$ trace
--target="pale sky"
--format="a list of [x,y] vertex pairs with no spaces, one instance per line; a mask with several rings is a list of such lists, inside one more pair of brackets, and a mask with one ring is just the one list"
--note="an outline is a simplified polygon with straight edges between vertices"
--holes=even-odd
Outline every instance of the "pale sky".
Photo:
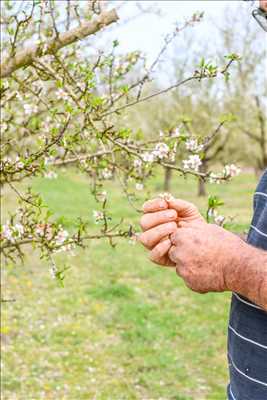
[[[139,1],[144,8],[154,4],[160,9],[163,15],[161,17],[153,14],[145,14],[127,23],[122,23],[136,13],[135,1],[128,0],[123,8],[119,12],[121,27],[116,28],[117,35],[113,31],[114,38],[117,36],[120,42],[120,48],[126,51],[132,51],[138,49],[146,53],[149,60],[153,60],[163,43],[163,39],[167,33],[172,32],[176,23],[182,23],[184,19],[190,17],[195,11],[204,11],[204,20],[199,24],[193,28],[198,40],[205,42],[207,41],[214,45],[214,39],[216,39],[216,25],[222,25],[225,7],[231,8],[235,14],[237,11],[238,7],[245,7],[248,11],[249,16],[253,8],[257,7],[257,2],[253,3],[249,1],[245,2],[242,0],[230,0],[226,1],[220,0],[208,0],[204,1],[200,0],[157,0],[159,1],[145,0]],[[256,25],[256,23],[251,16],[251,23]],[[115,0],[113,4],[118,5],[119,1]],[[214,30],[210,19],[212,18],[214,25]]]

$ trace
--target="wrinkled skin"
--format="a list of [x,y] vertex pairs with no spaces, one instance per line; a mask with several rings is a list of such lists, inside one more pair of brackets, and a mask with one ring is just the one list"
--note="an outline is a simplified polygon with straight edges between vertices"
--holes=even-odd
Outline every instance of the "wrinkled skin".
[[175,267],[178,275],[182,277],[188,287],[195,291],[202,293],[210,291],[224,291],[234,284],[233,280],[239,278],[233,272],[233,264],[232,259],[242,248],[244,243],[240,238],[218,226],[206,223],[196,207],[191,203],[178,199],[174,199],[166,201],[161,199],[155,199],[144,204],[143,208],[144,214],[140,222],[143,232],[139,238],[140,242],[150,251],[150,258],[154,263],[165,266]]
[[237,268],[240,264],[235,256],[240,253],[245,244],[240,238],[235,235],[216,225],[204,223],[200,223],[193,226],[188,223],[182,223],[175,233],[171,235],[172,246],[168,253],[170,258],[176,265],[176,272],[190,289],[199,293],[204,293],[212,291],[219,292],[227,291],[236,286],[238,278]]
[[170,235],[175,232],[179,223],[186,222],[194,223],[205,222],[203,218],[196,207],[192,204],[183,200],[178,199],[174,199],[167,201],[163,199],[153,199],[153,200],[146,202],[143,207],[144,214],[140,222],[141,227],[143,231],[139,239],[142,244],[150,251],[149,257],[154,263],[165,266],[175,267],[175,263],[170,258],[168,254],[172,244],[170,240]]

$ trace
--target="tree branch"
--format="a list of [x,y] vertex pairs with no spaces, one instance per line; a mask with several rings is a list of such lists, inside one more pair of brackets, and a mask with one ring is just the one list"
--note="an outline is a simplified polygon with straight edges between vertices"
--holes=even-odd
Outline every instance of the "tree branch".
[[36,44],[30,47],[20,51],[12,57],[6,57],[0,66],[0,77],[2,78],[10,76],[15,71],[23,67],[26,67],[32,64],[35,58],[44,56],[45,55],[54,54],[62,48],[97,32],[103,28],[115,22],[119,19],[115,9],[109,11],[103,12],[93,20],[85,22],[78,27],[66,32],[60,33],[58,37],[54,38],[43,44]]

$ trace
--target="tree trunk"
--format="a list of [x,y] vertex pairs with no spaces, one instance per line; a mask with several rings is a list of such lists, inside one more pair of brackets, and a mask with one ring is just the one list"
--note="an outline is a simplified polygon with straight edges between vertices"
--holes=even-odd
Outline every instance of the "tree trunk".
[[166,192],[170,192],[171,188],[171,181],[172,173],[172,169],[168,167],[165,167],[164,172],[164,181],[163,190]]
[[[201,197],[207,196],[206,195],[206,186],[205,182],[201,179],[199,179],[198,184],[198,196]],[[202,165],[201,165],[199,170],[200,172],[205,173],[207,172],[207,166],[205,162],[203,161]]]

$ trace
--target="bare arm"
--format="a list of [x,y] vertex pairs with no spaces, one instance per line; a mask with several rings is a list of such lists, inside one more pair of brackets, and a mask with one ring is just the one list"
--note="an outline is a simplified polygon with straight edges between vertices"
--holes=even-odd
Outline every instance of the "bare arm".
[[262,307],[267,311],[267,252],[246,244],[247,245],[240,248],[240,253],[237,255],[236,260],[235,268],[232,268],[232,273],[228,273],[226,285],[229,287],[229,290],[239,293],[258,305]]
[[[144,209],[145,214],[141,220],[141,226],[144,232],[140,236],[140,241],[150,252],[150,259],[155,263],[176,268],[176,272],[190,289],[199,293],[232,291],[244,296],[267,311],[267,252],[252,246],[243,241],[240,237],[216,225],[206,223],[199,213],[194,205],[179,199],[169,200],[168,204],[156,199],[145,204]],[[172,211],[171,215],[166,213]]]

